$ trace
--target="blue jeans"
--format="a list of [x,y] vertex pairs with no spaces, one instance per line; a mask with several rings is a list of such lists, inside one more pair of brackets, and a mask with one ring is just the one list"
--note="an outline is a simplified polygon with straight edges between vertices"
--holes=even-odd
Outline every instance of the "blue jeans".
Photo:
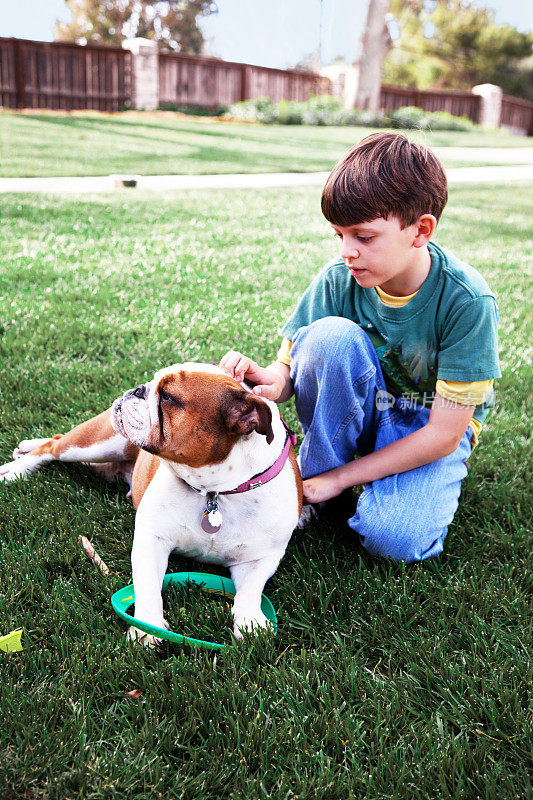
[[[382,448],[423,427],[429,419],[429,410],[399,398],[392,407],[388,406],[385,382],[376,352],[369,338],[357,324],[341,317],[326,317],[296,331],[291,352],[291,377],[294,385],[296,409],[305,434],[298,458],[304,480],[349,462],[354,458]],[[355,515],[347,522],[357,534],[363,547],[372,555],[414,562],[440,554],[459,501],[461,481],[467,474],[466,462],[471,452],[471,429],[467,429],[458,447],[452,454],[424,466],[368,483],[360,497]]]

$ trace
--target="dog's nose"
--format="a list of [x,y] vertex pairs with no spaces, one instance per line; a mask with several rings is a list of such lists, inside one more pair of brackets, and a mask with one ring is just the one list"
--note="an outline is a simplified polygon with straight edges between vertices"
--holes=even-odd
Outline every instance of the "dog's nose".
[[146,393],[146,386],[144,385],[138,385],[133,391],[133,395],[140,399],[145,399]]

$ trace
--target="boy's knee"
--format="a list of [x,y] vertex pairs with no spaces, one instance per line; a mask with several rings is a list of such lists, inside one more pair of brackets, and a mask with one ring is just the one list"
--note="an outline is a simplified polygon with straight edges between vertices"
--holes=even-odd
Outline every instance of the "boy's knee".
[[304,346],[311,347],[315,353],[317,348],[324,348],[331,352],[332,348],[339,349],[344,349],[351,344],[360,342],[368,338],[359,325],[351,320],[342,317],[332,316],[319,319],[309,325],[299,329],[294,338],[294,344],[298,344],[300,349]]
[[349,522],[350,526],[358,533],[362,547],[372,556],[378,558],[391,558],[396,561],[414,562],[438,555],[442,552],[444,539],[448,530],[437,531],[431,526],[431,522],[421,515],[403,515],[393,508],[385,511],[376,507],[372,509],[367,507],[363,514],[358,506],[358,512]]
[[340,317],[325,317],[297,330],[290,356],[294,369],[301,370],[303,374],[310,370],[321,374],[326,366],[332,377],[337,373],[360,376],[375,373],[378,362],[376,351],[366,333],[353,321]]

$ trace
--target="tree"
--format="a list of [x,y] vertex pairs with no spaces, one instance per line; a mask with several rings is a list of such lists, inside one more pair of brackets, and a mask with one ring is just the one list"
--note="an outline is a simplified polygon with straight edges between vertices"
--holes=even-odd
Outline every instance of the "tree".
[[430,87],[468,89],[479,83],[494,83],[502,87],[505,92],[525,96],[532,93],[531,66],[526,60],[532,51],[533,34],[521,33],[510,25],[496,25],[493,10],[480,7],[472,0],[391,0],[392,27],[396,42],[384,62],[383,77],[385,83],[415,86],[422,89]]
[[347,105],[363,110],[367,109],[375,112],[379,110],[380,91],[382,66],[384,59],[392,44],[386,21],[390,0],[369,0],[365,27],[361,38],[358,58],[346,78],[347,82],[345,93],[345,101]]
[[216,5],[212,0],[64,0],[72,15],[72,21],[68,23],[57,21],[55,29],[55,39],[61,41],[89,42],[113,45],[119,45],[125,38],[142,37],[156,40],[161,49],[171,49],[185,52],[200,53],[204,40],[203,35],[197,24],[198,17],[218,12]]
[[287,67],[294,70],[314,73],[319,71],[320,68],[317,62],[317,51],[303,55],[293,66]]

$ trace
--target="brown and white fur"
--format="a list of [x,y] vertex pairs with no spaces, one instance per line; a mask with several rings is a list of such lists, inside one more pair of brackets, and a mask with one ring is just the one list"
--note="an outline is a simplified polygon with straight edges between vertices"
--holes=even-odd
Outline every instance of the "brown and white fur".
[[[220,531],[209,535],[199,526],[206,503],[206,493],[231,490],[273,465],[285,445],[286,433],[275,403],[259,398],[213,365],[186,363],[158,371],[151,382],[126,392],[111,408],[63,435],[20,442],[13,455],[14,461],[0,467],[0,481],[25,478],[49,462],[89,462],[109,477],[120,475],[129,483],[136,514],[132,559],[136,617],[159,627],[165,627],[161,587],[169,556],[173,551],[200,561],[228,566],[236,588],[233,609],[235,635],[240,638],[243,631],[268,624],[260,609],[262,589],[279,564],[302,510],[302,483],[293,448],[280,473],[268,483],[243,493],[219,496],[218,502],[223,521]],[[153,645],[156,640],[132,628],[129,636],[140,638],[144,644]]]

